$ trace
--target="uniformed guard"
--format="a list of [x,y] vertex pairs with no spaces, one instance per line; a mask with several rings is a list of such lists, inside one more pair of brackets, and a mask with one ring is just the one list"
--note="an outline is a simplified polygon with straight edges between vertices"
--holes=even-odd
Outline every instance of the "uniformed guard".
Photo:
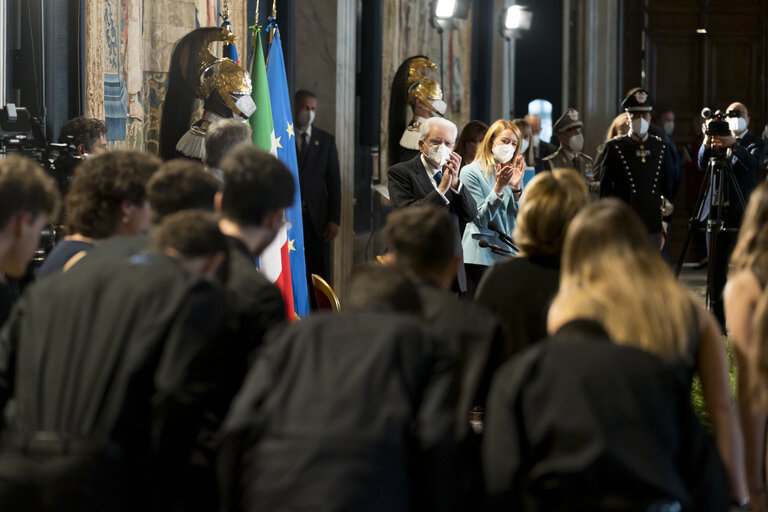
[[[389,116],[389,142],[388,147],[390,164],[407,161],[420,153],[418,142],[421,137],[421,126],[423,122],[432,117],[437,116],[444,117],[447,107],[444,101],[440,85],[426,75],[428,70],[437,70],[437,65],[425,56],[418,55],[407,59],[400,65],[393,80],[391,92]],[[407,107],[410,107],[412,116],[406,127]]]
[[544,158],[542,166],[544,170],[552,170],[556,168],[567,168],[575,170],[585,178],[596,199],[600,185],[594,183],[592,164],[592,159],[581,151],[584,145],[583,126],[579,113],[575,108],[568,108],[555,123],[553,127],[553,132],[560,142],[560,146],[555,153]]
[[621,105],[630,118],[630,129],[628,134],[616,137],[606,143],[597,175],[601,176],[600,187],[600,197],[617,197],[629,203],[638,214],[646,226],[654,242],[658,240],[660,249],[663,243],[662,206],[666,202],[663,196],[669,196],[668,170],[665,161],[665,154],[668,148],[661,138],[648,133],[653,103],[653,98],[645,89],[635,88],[628,93]]
[[[211,45],[216,42],[225,42],[225,53],[236,59],[236,52],[233,47],[236,38],[227,26],[197,28],[179,40],[173,50],[169,72],[168,88],[162,111],[160,141],[160,154],[165,160],[180,156],[203,160],[205,135],[209,124],[221,119],[232,118],[245,120],[255,111],[256,107],[251,97],[251,82],[248,72],[229,57],[218,58],[211,53]],[[195,98],[203,100],[203,117],[190,126]]]

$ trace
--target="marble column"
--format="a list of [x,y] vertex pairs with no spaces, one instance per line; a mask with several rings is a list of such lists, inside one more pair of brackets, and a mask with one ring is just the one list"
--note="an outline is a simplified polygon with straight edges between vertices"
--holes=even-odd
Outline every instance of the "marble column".
[[355,139],[355,107],[356,41],[356,0],[337,0],[336,51],[336,120],[336,139],[340,166],[342,201],[340,234],[334,245],[333,256],[333,277],[335,291],[343,293],[349,275],[354,264],[354,249],[355,241],[353,228]]
[[104,20],[104,0],[86,0],[85,5],[85,79],[84,83],[85,91],[85,116],[103,120],[105,116],[104,103]]
[[[618,57],[619,45],[618,18],[619,0],[586,0],[575,4],[576,9],[568,9],[568,1],[564,2],[564,25],[568,17],[569,10],[575,18],[575,32],[564,37],[564,65],[563,74],[564,80],[575,80],[574,84],[563,84],[564,97],[570,89],[573,94],[570,105],[564,103],[563,107],[573,106],[579,109],[585,122],[584,133],[584,152],[594,158],[597,146],[604,142],[607,128],[618,113],[620,99],[618,95]],[[575,62],[566,62],[575,56]],[[568,50],[569,43],[576,46]],[[574,73],[568,73],[569,66]]]

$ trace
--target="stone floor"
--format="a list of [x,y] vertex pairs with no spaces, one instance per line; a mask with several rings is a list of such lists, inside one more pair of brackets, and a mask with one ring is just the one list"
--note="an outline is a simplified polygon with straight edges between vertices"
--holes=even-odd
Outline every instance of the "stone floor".
[[680,282],[693,291],[696,296],[704,303],[705,301],[706,289],[707,269],[706,267],[700,268],[695,264],[691,264],[685,263],[679,277]]

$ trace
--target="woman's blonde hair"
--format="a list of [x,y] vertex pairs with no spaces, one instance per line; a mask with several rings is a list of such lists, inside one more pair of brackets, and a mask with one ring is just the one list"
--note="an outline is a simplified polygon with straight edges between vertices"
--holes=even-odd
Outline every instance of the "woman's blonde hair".
[[606,134],[606,141],[610,140],[620,134],[619,130],[622,126],[626,127],[623,133],[627,133],[629,131],[628,122],[628,118],[626,113],[621,113],[613,120]]
[[586,206],[574,219],[567,232],[564,244],[560,288],[551,308],[558,310],[560,322],[581,318],[593,319],[601,324],[615,343],[640,348],[669,360],[684,360],[692,364],[689,342],[698,329],[698,316],[694,299],[674,278],[669,267],[649,241],[647,232],[641,221],[630,207],[618,199],[606,199]]
[[479,161],[480,167],[487,176],[494,171],[496,163],[494,158],[492,149],[495,138],[502,132],[506,130],[511,130],[518,140],[513,157],[513,161],[520,153],[522,136],[519,129],[512,121],[500,119],[492,124],[486,132],[484,137],[478,148],[474,161]]
[[526,256],[560,254],[568,226],[579,210],[588,204],[589,196],[586,183],[582,176],[570,169],[556,169],[551,172],[543,172],[535,176],[528,185],[522,198],[516,221],[513,238]]
[[768,183],[762,182],[751,194],[735,247],[730,260],[732,272],[738,272],[744,269],[754,271],[761,283],[768,282]]

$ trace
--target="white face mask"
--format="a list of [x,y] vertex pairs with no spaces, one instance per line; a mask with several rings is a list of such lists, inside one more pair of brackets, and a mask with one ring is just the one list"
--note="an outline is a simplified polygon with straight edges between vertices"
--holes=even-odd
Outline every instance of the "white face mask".
[[427,156],[432,162],[436,167],[441,169],[444,166],[452,152],[452,150],[443,144],[432,146],[427,149]]
[[568,143],[569,146],[572,151],[577,153],[581,151],[583,148],[584,143],[584,139],[583,134],[576,134],[569,138]]
[[747,127],[746,120],[742,117],[737,118],[729,118],[728,121],[730,130],[734,133],[740,133],[744,131]]
[[299,125],[308,127],[312,125],[315,117],[315,112],[311,110],[303,110],[298,113],[297,120]]
[[538,134],[534,134],[533,137],[533,143],[534,147],[538,147],[540,144],[540,135]]
[[435,100],[431,102],[433,108],[442,116],[444,116],[447,110],[447,104],[442,100]]
[[500,144],[502,145],[497,145],[492,148],[492,152],[494,157],[497,162],[504,164],[510,161],[514,155],[515,150],[517,146],[510,144]]
[[646,119],[642,118],[636,118],[631,120],[631,132],[635,135],[643,137],[647,132],[649,127],[649,123]]
[[529,145],[529,141],[525,139],[523,139],[521,149],[521,153],[525,153],[528,149]]
[[668,121],[664,123],[663,127],[665,131],[668,135],[672,134],[674,130],[674,121]]
[[236,100],[235,104],[245,118],[246,119],[250,117],[256,110],[257,108],[253,100],[250,95],[243,95]]

